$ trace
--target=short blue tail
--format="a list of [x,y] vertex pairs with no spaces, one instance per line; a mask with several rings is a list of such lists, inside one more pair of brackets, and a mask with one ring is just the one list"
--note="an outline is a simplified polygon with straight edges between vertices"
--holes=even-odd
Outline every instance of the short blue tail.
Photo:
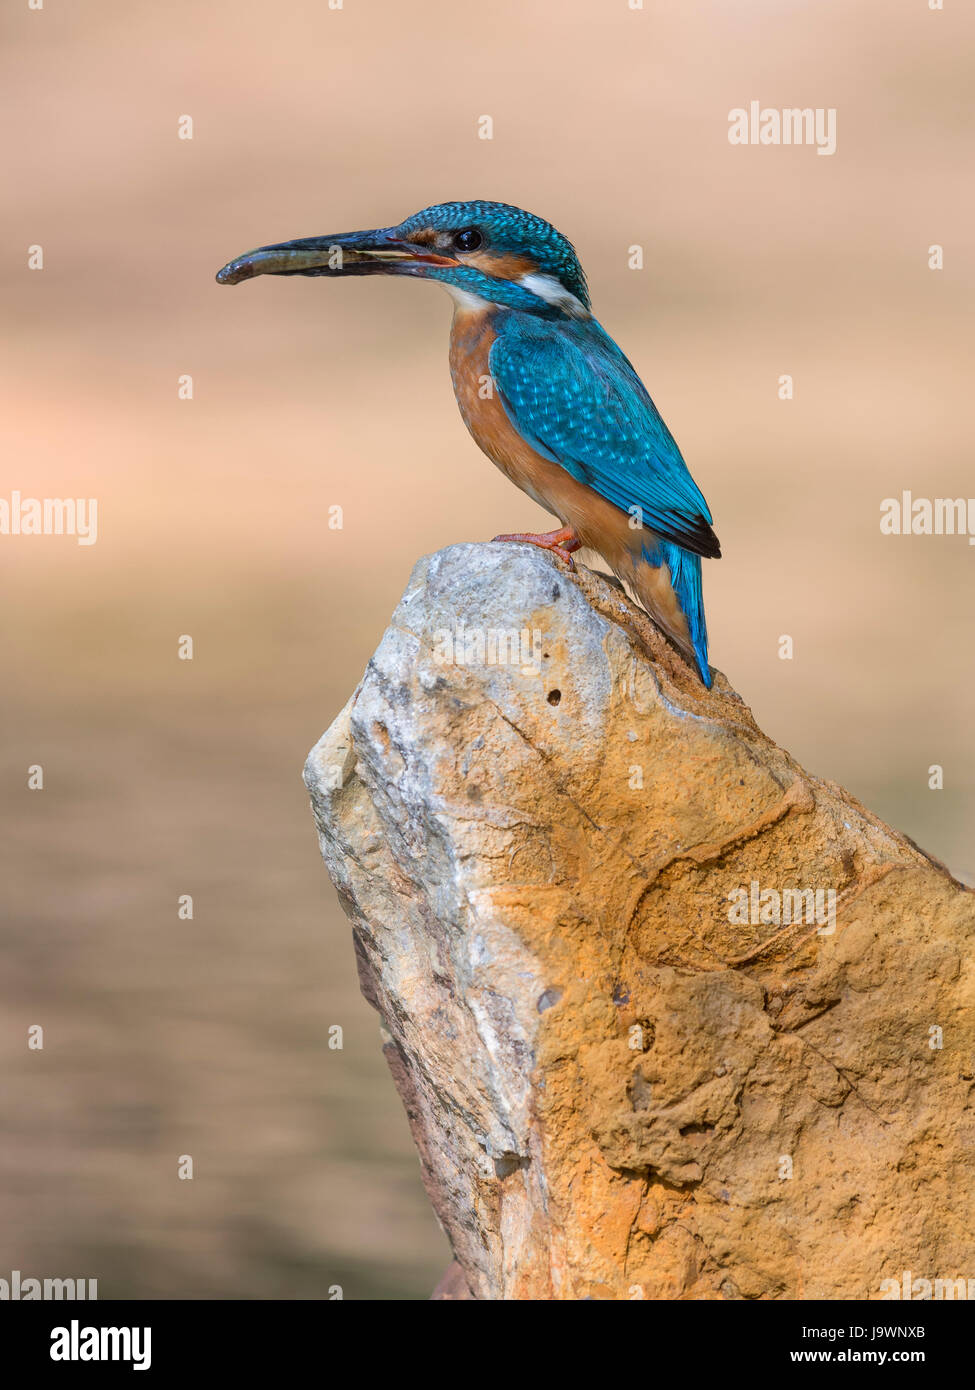
[[651,553],[644,547],[643,556],[654,567],[664,563],[670,568],[672,585],[680,606],[686,617],[698,672],[705,687],[710,689],[713,683],[708,663],[708,640],[703,600],[701,558],[671,542],[659,540]]

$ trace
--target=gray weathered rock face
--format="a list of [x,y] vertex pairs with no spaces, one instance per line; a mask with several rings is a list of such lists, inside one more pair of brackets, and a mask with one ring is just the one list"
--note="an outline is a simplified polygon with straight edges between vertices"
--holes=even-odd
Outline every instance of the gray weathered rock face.
[[443,1296],[480,1298],[874,1298],[893,1292],[887,1281],[975,1279],[973,935],[975,896],[838,788],[809,776],[763,735],[720,673],[710,694],[618,587],[526,545],[455,546],[420,562],[357,691],[311,754],[305,769],[326,865],[351,920],[363,994],[382,1016],[388,1060],[412,1125],[428,1191],[459,1263]]

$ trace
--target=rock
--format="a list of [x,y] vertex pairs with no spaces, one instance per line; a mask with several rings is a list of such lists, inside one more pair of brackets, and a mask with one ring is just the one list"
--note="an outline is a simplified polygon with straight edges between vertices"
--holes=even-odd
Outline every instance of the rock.
[[470,1301],[472,1297],[463,1272],[457,1261],[453,1261],[448,1268],[431,1296],[431,1301]]
[[420,562],[357,691],[309,757],[306,771],[324,859],[351,921],[362,989],[389,1034],[385,1049],[419,1151],[426,1187],[458,1263],[445,1296],[484,1299],[872,1299],[908,1281],[975,1277],[973,938],[975,895],[838,787],[809,775],[764,735],[720,672],[710,693],[618,586],[527,545],[457,545]]

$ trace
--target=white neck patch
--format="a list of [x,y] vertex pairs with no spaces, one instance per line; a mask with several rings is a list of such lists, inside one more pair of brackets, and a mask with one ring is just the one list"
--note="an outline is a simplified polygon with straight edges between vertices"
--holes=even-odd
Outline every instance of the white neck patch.
[[527,290],[549,303],[561,309],[572,317],[579,318],[591,318],[591,313],[578,298],[565,288],[555,277],[544,274],[533,273],[521,277],[519,283]]
[[489,301],[463,288],[454,285],[447,281],[439,282],[452,298],[457,312],[478,312],[491,307]]

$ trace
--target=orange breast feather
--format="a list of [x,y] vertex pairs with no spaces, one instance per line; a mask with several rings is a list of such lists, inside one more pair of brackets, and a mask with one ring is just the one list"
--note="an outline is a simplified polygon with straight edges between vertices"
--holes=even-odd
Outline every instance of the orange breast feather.
[[488,356],[496,337],[491,310],[456,308],[450,341],[450,367],[454,389],[464,423],[481,449],[511,481],[566,526],[573,526],[583,545],[598,552],[623,582],[631,584],[650,613],[683,648],[688,643],[687,623],[672,591],[668,566],[652,568],[642,560],[643,545],[651,550],[657,538],[646,529],[630,527],[630,516],[569,474],[561,465],[543,457],[524,440],[509,419],[491,377]]
[[458,310],[454,317],[450,348],[450,367],[455,393],[463,420],[479,446],[507,477],[565,525],[574,526],[584,544],[599,551],[611,565],[618,558],[629,565],[648,533],[630,529],[627,515],[589,487],[573,478],[562,466],[540,455],[524,440],[509,419],[491,377],[488,356],[496,335],[491,323],[491,310]]

